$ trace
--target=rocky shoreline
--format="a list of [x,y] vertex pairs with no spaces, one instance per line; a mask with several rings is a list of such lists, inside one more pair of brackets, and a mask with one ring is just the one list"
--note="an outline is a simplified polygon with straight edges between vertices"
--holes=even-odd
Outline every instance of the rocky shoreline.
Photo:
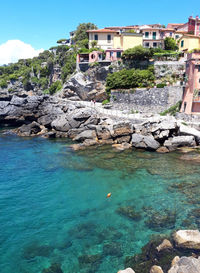
[[172,234],[169,238],[166,238],[161,236],[154,239],[150,241],[147,245],[142,248],[142,253],[132,257],[127,257],[125,264],[128,268],[124,270],[120,270],[118,273],[170,273],[200,273],[200,232],[197,230],[178,230]]
[[200,131],[194,128],[189,127],[184,121],[171,116],[149,115],[134,114],[125,116],[122,113],[117,116],[113,115],[112,110],[107,110],[106,114],[102,112],[100,106],[90,103],[86,105],[80,102],[76,103],[56,96],[50,96],[46,95],[38,96],[28,94],[25,92],[18,95],[11,95],[7,93],[1,94],[0,99],[0,127],[4,127],[8,126],[15,127],[14,132],[20,136],[36,136],[41,135],[48,138],[63,137],[67,137],[78,143],[72,146],[75,150],[82,149],[89,146],[109,144],[120,150],[131,148],[131,147],[155,151],[162,153],[171,152],[182,146],[195,147],[200,144]]

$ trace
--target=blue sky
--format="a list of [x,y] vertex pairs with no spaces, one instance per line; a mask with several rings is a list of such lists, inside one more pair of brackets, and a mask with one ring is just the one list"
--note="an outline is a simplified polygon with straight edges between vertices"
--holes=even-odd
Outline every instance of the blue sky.
[[32,45],[36,49],[42,48],[47,49],[56,44],[57,39],[67,37],[69,31],[75,29],[78,24],[82,22],[94,22],[100,27],[115,25],[126,25],[152,23],[161,23],[166,24],[169,22],[178,22],[176,23],[186,22],[189,15],[195,16],[200,13],[200,7],[199,0],[190,0],[189,2],[185,0],[170,0],[166,1],[158,0],[126,0],[122,1],[114,0],[102,0],[98,1],[84,0],[28,0],[7,0],[0,3],[1,14],[0,19],[0,44],[4,43],[8,40],[16,39]]

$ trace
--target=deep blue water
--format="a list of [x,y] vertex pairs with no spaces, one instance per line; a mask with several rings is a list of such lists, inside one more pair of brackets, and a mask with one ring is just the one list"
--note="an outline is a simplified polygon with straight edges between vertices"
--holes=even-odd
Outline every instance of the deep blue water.
[[[199,207],[200,200],[200,176],[199,163],[189,160],[183,160],[188,154],[175,153],[165,154],[159,154],[140,151],[129,151],[119,152],[109,147],[92,148],[85,151],[75,152],[71,150],[70,145],[66,140],[47,140],[40,138],[23,138],[1,135],[0,142],[0,273],[39,273],[54,263],[59,263],[64,273],[89,272],[95,272],[114,273],[124,268],[124,261],[126,256],[131,256],[141,251],[142,246],[146,244],[153,234],[169,234],[173,229],[180,228],[199,227],[198,217],[193,216],[194,209]],[[111,198],[105,198],[108,192],[112,193]],[[135,212],[137,217],[130,218]],[[164,216],[163,221],[158,221]]]

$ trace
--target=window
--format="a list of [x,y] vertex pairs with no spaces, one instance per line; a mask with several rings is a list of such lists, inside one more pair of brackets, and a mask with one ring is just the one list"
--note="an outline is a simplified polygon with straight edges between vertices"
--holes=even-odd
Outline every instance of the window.
[[175,39],[178,39],[179,37],[179,35],[175,35]]
[[145,32],[145,38],[149,38],[149,32]]
[[117,58],[121,58],[121,52],[117,52]]
[[185,46],[184,45],[184,40],[182,40],[181,43],[181,47]]
[[156,32],[153,32],[153,39],[156,39]]
[[200,72],[200,65],[198,65],[198,72]]
[[149,43],[145,43],[145,47],[149,48],[147,47],[149,47]]
[[107,42],[110,43],[111,41],[111,35],[109,33],[107,36]]
[[184,110],[183,111],[185,112],[187,104],[188,103],[184,102]]
[[153,45],[153,47],[157,47],[157,43],[154,42]]
[[96,33],[94,36],[94,40],[97,41],[98,41],[98,35]]
[[172,37],[172,32],[170,32],[170,37]]

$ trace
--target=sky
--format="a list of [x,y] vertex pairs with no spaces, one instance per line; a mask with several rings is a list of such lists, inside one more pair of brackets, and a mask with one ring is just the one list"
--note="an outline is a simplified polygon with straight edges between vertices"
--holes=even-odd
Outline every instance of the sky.
[[166,1],[160,0],[101,0],[97,1],[93,0],[29,0],[0,0],[0,64],[6,60],[5,55],[9,57],[6,58],[13,61],[18,58],[23,50],[27,56],[30,52],[30,56],[36,55],[44,49],[48,49],[53,46],[55,46],[58,39],[69,37],[69,32],[75,29],[79,23],[88,22],[94,23],[100,28],[107,26],[113,26],[143,24],[159,23],[167,25],[169,22],[178,23],[185,23],[190,15],[200,15],[200,7],[199,0],[192,0],[188,1],[184,0],[170,0]]

